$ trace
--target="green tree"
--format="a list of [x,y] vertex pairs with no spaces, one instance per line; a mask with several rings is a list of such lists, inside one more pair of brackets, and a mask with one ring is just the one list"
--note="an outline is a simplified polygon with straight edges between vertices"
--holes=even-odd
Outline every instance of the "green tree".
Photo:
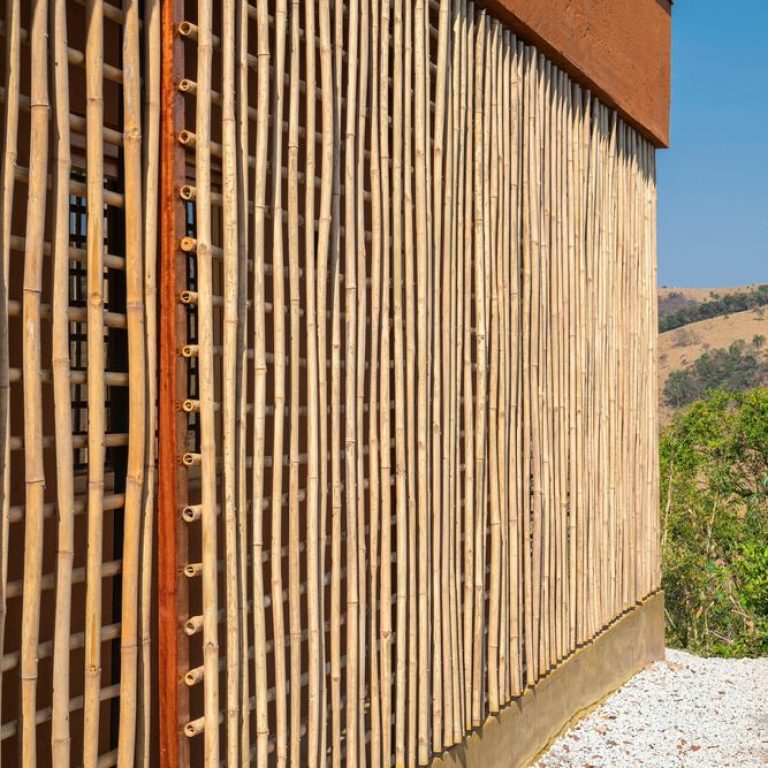
[[756,349],[759,350],[764,346],[766,340],[764,335],[760,334],[755,334],[753,337],[752,342]]
[[751,655],[768,653],[768,389],[760,388],[741,393],[716,392],[678,413],[661,435],[660,445],[663,584],[667,594],[668,642],[703,654]]
[[760,360],[749,349],[744,341],[736,341],[728,347],[708,351],[695,360],[689,368],[672,372],[665,383],[663,394],[667,404],[675,408],[694,402],[705,396],[707,392],[717,389],[736,391],[746,390],[768,383],[768,362]]

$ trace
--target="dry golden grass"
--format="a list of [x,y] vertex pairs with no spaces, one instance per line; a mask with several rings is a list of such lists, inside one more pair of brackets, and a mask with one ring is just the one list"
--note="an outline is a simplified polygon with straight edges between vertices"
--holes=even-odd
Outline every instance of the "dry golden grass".
[[712,293],[722,296],[726,294],[743,293],[747,293],[758,289],[759,283],[747,285],[715,288],[686,288],[668,287],[660,288],[658,291],[660,302],[675,294],[680,294],[682,298],[692,301],[703,302],[713,298]]
[[[668,376],[674,371],[688,368],[702,355],[709,350],[727,347],[741,339],[751,346],[754,335],[762,335],[768,337],[768,307],[740,312],[700,321],[660,334],[658,345],[658,371],[660,422],[663,426],[670,418],[672,410],[664,404],[663,390]],[[700,292],[705,298],[709,297],[710,289],[680,289],[687,293]],[[736,292],[737,289],[715,289],[716,293]],[[764,346],[760,351],[760,356],[768,356],[768,350]],[[677,289],[660,289],[660,296],[663,290],[679,290]]]

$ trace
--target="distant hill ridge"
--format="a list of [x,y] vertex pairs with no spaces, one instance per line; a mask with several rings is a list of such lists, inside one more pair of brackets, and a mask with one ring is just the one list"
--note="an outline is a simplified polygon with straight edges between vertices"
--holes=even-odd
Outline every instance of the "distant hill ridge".
[[[678,319],[688,321],[660,334],[658,340],[658,386],[661,423],[667,423],[674,410],[673,402],[681,404],[712,386],[730,386],[737,389],[757,382],[767,384],[768,358],[768,303],[760,300],[768,294],[768,288],[756,283],[752,285],[703,289],[669,287],[659,288],[659,316],[662,327]],[[732,307],[740,305],[732,298],[722,303],[723,296],[746,295],[749,309],[736,312]],[[703,312],[708,313],[716,309],[721,312],[705,319],[695,320],[695,308],[709,304]],[[687,314],[677,315],[684,309]]]
[[707,291],[703,290],[664,288],[659,291],[659,329],[661,333],[683,327],[692,323],[754,309],[768,305],[768,284],[758,284],[751,286]]

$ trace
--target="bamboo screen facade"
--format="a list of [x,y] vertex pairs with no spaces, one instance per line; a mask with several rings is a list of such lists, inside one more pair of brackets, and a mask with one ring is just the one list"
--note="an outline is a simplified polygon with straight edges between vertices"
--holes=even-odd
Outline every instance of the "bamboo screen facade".
[[0,202],[0,662],[0,761],[28,766],[427,765],[660,587],[657,511],[655,333],[656,194],[653,147],[612,111],[474,3],[463,0],[112,0],[2,0],[2,183]]

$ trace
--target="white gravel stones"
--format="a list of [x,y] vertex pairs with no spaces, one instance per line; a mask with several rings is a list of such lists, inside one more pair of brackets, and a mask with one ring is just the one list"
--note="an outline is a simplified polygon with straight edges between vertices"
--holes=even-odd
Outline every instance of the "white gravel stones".
[[657,662],[633,678],[598,709],[558,740],[533,768],[735,768],[763,768],[768,765],[768,659],[704,659],[670,648],[665,661]]

